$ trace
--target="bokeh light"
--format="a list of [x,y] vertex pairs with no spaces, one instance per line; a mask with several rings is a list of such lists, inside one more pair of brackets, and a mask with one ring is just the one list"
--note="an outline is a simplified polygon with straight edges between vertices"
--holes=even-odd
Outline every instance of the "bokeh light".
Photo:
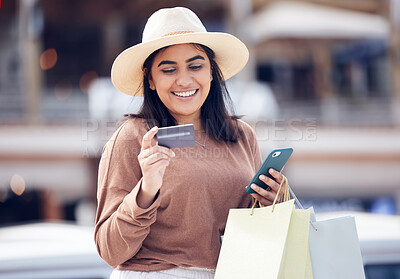
[[58,58],[58,56],[56,50],[53,48],[52,48],[45,50],[40,56],[40,66],[42,70],[48,70],[52,68],[56,65]]
[[99,78],[97,72],[93,71],[88,71],[81,76],[80,81],[80,88],[82,92],[87,93],[92,82]]
[[61,101],[63,101],[69,98],[72,93],[72,87],[73,89],[72,83],[68,80],[61,80],[55,85],[54,89],[54,93],[57,99]]
[[26,187],[25,179],[24,181],[23,177],[17,174],[14,174],[11,179],[10,184],[11,189],[15,195],[21,196],[24,192]]

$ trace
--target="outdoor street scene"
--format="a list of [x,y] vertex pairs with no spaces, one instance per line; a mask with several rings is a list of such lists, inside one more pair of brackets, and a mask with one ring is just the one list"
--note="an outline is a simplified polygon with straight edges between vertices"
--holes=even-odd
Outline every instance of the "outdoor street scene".
[[[293,147],[293,153],[282,171],[288,179],[289,184],[304,208],[313,207],[317,220],[347,216],[355,217],[365,275],[366,279],[400,279],[400,0],[154,0],[83,0],[2,0],[0,8],[0,278],[109,278],[113,269],[99,256],[94,239],[100,161],[104,147],[123,122],[125,114],[140,113],[144,98],[122,94],[113,84],[110,73],[115,59],[124,49],[142,43],[142,33],[148,18],[160,8],[187,7],[198,15],[208,32],[226,32],[240,39],[248,47],[249,59],[243,70],[225,82],[236,114],[253,129],[263,160],[275,148]],[[214,148],[212,155],[216,158],[226,156]]]

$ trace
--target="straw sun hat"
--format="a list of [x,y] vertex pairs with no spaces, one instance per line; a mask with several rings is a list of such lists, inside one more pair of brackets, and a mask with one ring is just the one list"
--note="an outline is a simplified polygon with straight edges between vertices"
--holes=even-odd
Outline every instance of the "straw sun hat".
[[187,8],[179,7],[158,10],[149,18],[143,32],[142,42],[127,49],[118,55],[113,64],[111,72],[111,78],[114,85],[119,91],[129,95],[143,96],[143,86],[142,88],[143,77],[142,66],[149,55],[155,51],[166,46],[185,43],[195,43],[205,45],[214,51],[215,55],[215,60],[223,74],[225,80],[231,77],[237,73],[244,67],[247,62],[249,54],[246,46],[238,39],[230,34],[218,32],[208,32],[196,14]]

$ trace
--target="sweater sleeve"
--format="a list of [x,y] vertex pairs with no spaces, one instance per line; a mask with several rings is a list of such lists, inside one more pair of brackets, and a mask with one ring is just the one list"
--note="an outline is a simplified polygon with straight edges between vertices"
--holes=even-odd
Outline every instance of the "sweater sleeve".
[[100,255],[110,266],[115,267],[125,262],[133,257],[140,249],[144,240],[147,236],[150,230],[150,225],[154,223],[156,219],[156,211],[161,200],[158,196],[148,209],[143,209],[138,206],[136,199],[141,186],[142,176],[140,167],[137,157],[140,151],[141,136],[139,136],[138,128],[128,121],[116,131],[103,150],[99,166],[98,181],[98,192],[97,194],[98,204],[96,216],[95,235],[95,241],[97,249]]

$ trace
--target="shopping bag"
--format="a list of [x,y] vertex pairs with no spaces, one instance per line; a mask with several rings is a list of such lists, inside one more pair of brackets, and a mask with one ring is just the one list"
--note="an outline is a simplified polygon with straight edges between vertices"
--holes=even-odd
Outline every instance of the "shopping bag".
[[[230,209],[216,270],[215,279],[227,279],[260,278],[272,279],[283,278],[303,278],[307,279],[312,278],[312,271],[305,268],[311,269],[311,265],[307,265],[308,245],[308,238],[310,211],[306,210],[297,210],[294,206],[294,200],[288,200],[289,196],[285,190],[284,202],[276,204],[276,199],[271,206],[261,208],[243,209]],[[287,190],[287,179],[285,178],[283,183]]]
[[362,258],[356,226],[354,217],[350,216],[320,221],[312,221],[309,232],[309,241],[311,260],[314,277],[316,279],[364,279],[365,277]]
[[[320,221],[316,221],[314,210],[310,207],[309,251],[309,256],[307,260],[307,266],[311,263],[313,275],[315,279],[365,279],[364,269],[355,220],[354,216],[348,216]],[[303,209],[303,207],[290,187],[288,185],[288,190],[290,194],[294,199],[299,208]],[[306,268],[306,272],[311,269]]]
[[311,259],[309,247],[309,245],[307,242],[307,254],[305,270],[305,274],[304,278],[314,278],[313,273]]
[[282,267],[282,276],[277,278],[287,278],[312,279],[313,277],[309,248],[308,237],[310,217],[310,210],[296,209],[292,213],[288,234],[283,264]]

